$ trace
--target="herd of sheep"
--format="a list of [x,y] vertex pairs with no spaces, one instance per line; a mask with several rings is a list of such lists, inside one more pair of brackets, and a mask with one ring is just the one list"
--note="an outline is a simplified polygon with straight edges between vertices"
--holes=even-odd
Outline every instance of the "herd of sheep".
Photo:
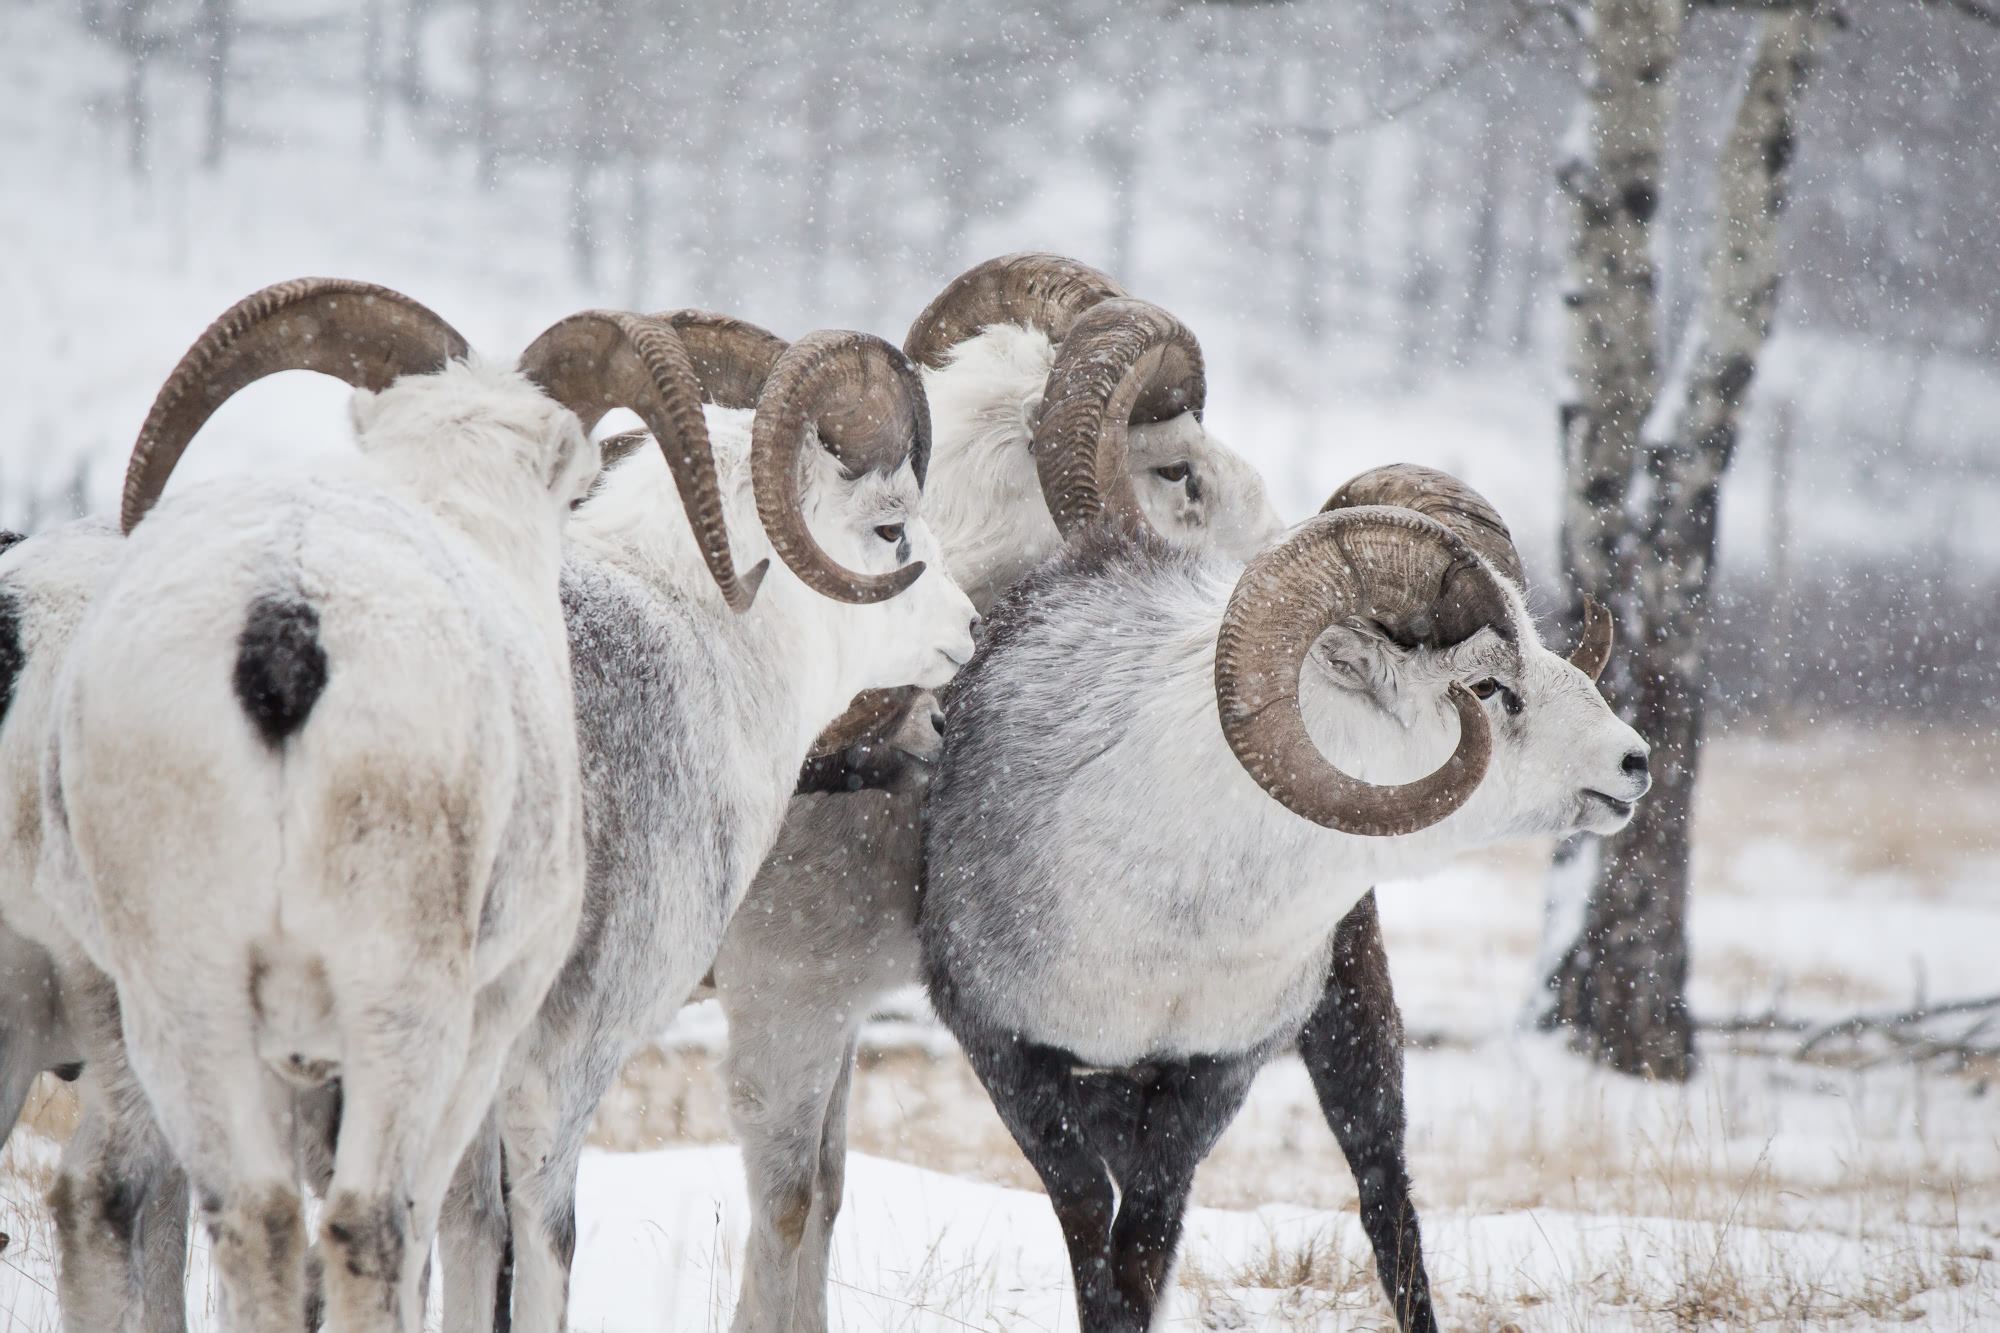
[[[842,1195],[846,1102],[857,1030],[884,990],[921,980],[1045,1185],[1067,1242],[1084,1330],[1148,1329],[1168,1283],[1193,1176],[1267,1059],[1296,1047],[1353,1169],[1383,1285],[1404,1330],[1435,1328],[1403,1152],[1400,1033],[1370,888],[1499,838],[1617,829],[1648,786],[1646,745],[1597,694],[1612,626],[1597,612],[1568,660],[1541,645],[1505,523],[1453,477],[1401,464],[1356,477],[1305,523],[1281,524],[1254,469],[1205,431],[1202,351],[1182,323],[1078,262],[1032,253],[986,262],[949,284],[896,347],[860,332],[814,332],[793,343],[719,314],[587,311],[552,326],[511,365],[479,356],[433,311],[364,282],[303,278],[246,297],[198,339],[160,391],[131,458],[121,512],[9,541],[0,574],[0,1114],[10,1126],[40,1071],[77,1080],[83,1111],[52,1188],[66,1329],[179,1331],[190,1211],[208,1230],[229,1329],[419,1330],[436,1246],[447,1330],[565,1328],[579,1161],[594,1109],[625,1063],[693,996],[717,995],[729,1019],[728,1096],[754,1206],[737,1330],[824,1331],[830,1232]],[[261,376],[302,367],[351,383],[357,459],[308,478],[234,478],[162,493],[177,460],[222,401]],[[592,428],[622,407],[646,428],[592,444]]]

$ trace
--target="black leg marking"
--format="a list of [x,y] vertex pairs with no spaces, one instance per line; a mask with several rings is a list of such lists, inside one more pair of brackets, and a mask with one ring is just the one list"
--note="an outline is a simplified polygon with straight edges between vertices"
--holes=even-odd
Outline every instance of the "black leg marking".
[[371,1206],[352,1194],[329,1202],[326,1230],[327,1240],[341,1251],[340,1260],[350,1275],[379,1282],[392,1294],[401,1278],[406,1232],[401,1210],[385,1199]]
[[1404,1333],[1435,1333],[1436,1326],[1416,1211],[1411,1200],[1404,1145],[1406,1119],[1403,1092],[1403,1031],[1383,949],[1375,897],[1371,890],[1339,924],[1326,992],[1297,1042],[1324,1114],[1342,1148],[1358,1185],[1361,1221],[1375,1254],[1379,1278]]
[[493,1329],[495,1333],[511,1333],[511,1302],[515,1257],[511,1210],[509,1206],[510,1186],[504,1152],[499,1152],[500,1215],[508,1221],[496,1283]]
[[1045,1184],[1069,1248],[1081,1325],[1089,1333],[1140,1333],[1149,1328],[1178,1245],[1194,1172],[1239,1108],[1268,1051],[1227,1058],[1200,1057],[1123,1071],[1078,1074],[1072,1053],[999,1034],[962,1030],[957,1033],[1002,1118]]
[[318,639],[319,615],[310,604],[295,596],[263,596],[252,603],[241,635],[234,675],[234,689],[245,711],[268,745],[278,746],[303,725],[327,681],[327,659]]
[[549,1221],[549,1233],[552,1250],[566,1274],[573,1262],[575,1243],[575,1213],[572,1193],[554,1212]]
[[959,1030],[959,1038],[1002,1119],[1043,1182],[1064,1235],[1070,1258],[1082,1328],[1092,1333],[1144,1329],[1143,1317],[1127,1308],[1113,1277],[1114,1190],[1103,1162],[1085,1135],[1083,1115],[1069,1072],[1075,1061],[1068,1053],[1006,1035]]

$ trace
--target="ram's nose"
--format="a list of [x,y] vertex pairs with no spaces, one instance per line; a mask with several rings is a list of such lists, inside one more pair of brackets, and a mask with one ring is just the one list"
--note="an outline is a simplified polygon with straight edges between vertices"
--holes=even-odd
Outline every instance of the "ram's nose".
[[1633,800],[1650,790],[1651,782],[1649,767],[1649,751],[1642,747],[1627,752],[1622,759],[1621,769],[1624,774],[1638,784]]

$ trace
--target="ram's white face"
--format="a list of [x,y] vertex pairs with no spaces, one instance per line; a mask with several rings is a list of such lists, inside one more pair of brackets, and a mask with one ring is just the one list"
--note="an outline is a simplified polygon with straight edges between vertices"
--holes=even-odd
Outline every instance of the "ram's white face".
[[1285,527],[1270,504],[1262,478],[1251,465],[1205,430],[1190,412],[1160,423],[1136,425],[1128,430],[1128,456],[1136,497],[1154,531],[1179,545],[1215,551],[1243,563],[1278,540]]
[[1411,782],[1437,768],[1457,745],[1459,724],[1446,692],[1451,681],[1461,681],[1480,697],[1491,727],[1492,757],[1484,782],[1460,810],[1437,827],[1486,841],[1506,837],[1616,832],[1630,820],[1635,802],[1650,788],[1647,742],[1614,714],[1588,676],[1539,642],[1517,594],[1513,595],[1519,652],[1489,628],[1446,650],[1398,646],[1373,626],[1333,626],[1316,641],[1301,677],[1301,702],[1311,734],[1329,759],[1350,775],[1377,783]]
[[810,449],[803,508],[809,529],[823,550],[840,564],[859,573],[886,574],[918,560],[924,562],[925,571],[905,592],[879,603],[841,608],[867,625],[869,633],[846,637],[864,656],[855,665],[863,679],[856,689],[916,685],[932,689],[945,683],[973,654],[972,630],[978,619],[972,603],[947,572],[939,543],[921,516],[922,492],[907,461],[890,474],[872,470],[850,478],[831,453]]
[[[923,372],[936,434],[929,507],[958,576],[982,607],[1060,548],[1061,541],[1041,491],[1031,444],[1055,350],[1040,331],[1004,323],[990,327],[954,348],[947,369]],[[1284,529],[1255,470],[1187,413],[1165,422],[1134,426],[1128,432],[1129,463],[1138,502],[1156,532],[1178,545],[1221,553],[1241,563],[1276,541]]]

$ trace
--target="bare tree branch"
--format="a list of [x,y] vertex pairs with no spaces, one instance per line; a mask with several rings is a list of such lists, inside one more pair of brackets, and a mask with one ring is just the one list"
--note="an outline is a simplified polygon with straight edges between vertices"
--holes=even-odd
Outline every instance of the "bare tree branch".
[[1461,83],[1469,74],[1489,62],[1531,24],[1548,13],[1563,16],[1566,12],[1559,3],[1531,0],[1512,0],[1510,17],[1482,41],[1455,60],[1450,61],[1418,87],[1393,103],[1343,124],[1331,126],[1265,124],[1258,131],[1266,136],[1299,138],[1314,144],[1326,144],[1392,123]]

